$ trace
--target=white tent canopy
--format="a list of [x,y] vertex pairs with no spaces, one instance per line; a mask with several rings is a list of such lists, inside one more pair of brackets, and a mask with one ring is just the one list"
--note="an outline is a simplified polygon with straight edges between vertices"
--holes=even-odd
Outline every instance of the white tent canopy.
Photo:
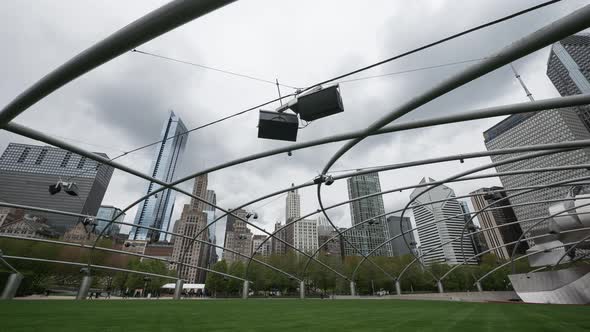
[[[184,284],[183,287],[183,289],[192,289],[197,290],[199,289],[204,290],[205,286],[205,284]],[[174,289],[176,285],[174,284],[176,283],[169,283],[164,285],[160,288],[167,289]]]

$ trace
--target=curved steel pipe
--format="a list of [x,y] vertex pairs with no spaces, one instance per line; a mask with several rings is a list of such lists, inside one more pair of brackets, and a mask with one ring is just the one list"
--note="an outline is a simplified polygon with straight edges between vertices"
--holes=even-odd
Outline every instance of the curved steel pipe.
[[[484,251],[471,257],[467,260],[470,260],[482,256],[495,250],[509,246],[514,244],[519,241],[512,241],[501,246],[497,246]],[[455,265],[448,271],[444,275],[439,278],[441,281],[447,277],[451,273],[458,268],[464,265],[466,263],[462,261],[462,263]],[[585,228],[564,231],[563,233],[570,233],[579,231],[590,230],[590,226]],[[534,239],[552,236],[552,234],[543,234],[535,236],[529,238]],[[514,222],[508,223],[502,225],[509,225],[521,223],[523,221],[518,221]],[[532,218],[534,219],[523,220],[526,221],[535,220],[540,218]],[[487,230],[495,228],[500,228],[498,227],[494,227],[486,229]],[[588,212],[584,213],[576,214],[577,215],[584,214],[588,214]]]
[[[535,255],[545,252],[543,251],[536,251],[515,258],[512,262],[512,260],[502,264],[493,269],[485,274],[476,281],[476,283],[481,281],[486,278],[493,273],[506,266],[513,263],[515,261]],[[561,248],[570,245],[571,245],[576,243],[580,241],[576,241],[553,247],[550,250]]]
[[235,0],[208,0],[188,1],[176,0],[165,5],[138,19],[82,52],[45,76],[19,95],[0,111],[0,128],[31,106],[56,90],[80,76],[132,49],[152,39],[195,19],[230,3]]
[[[519,156],[506,159],[502,161],[492,163],[477,167],[450,177],[442,181],[444,184],[450,180],[454,179],[490,168],[519,161],[542,156],[566,151],[568,150],[558,150],[556,151],[543,151],[532,153],[527,154],[523,156]],[[400,226],[403,219],[404,213],[415,200],[416,199],[425,193],[441,185],[434,185],[436,186],[431,186],[409,201],[406,205],[404,209],[400,218]],[[374,252],[393,240],[393,238],[391,238],[382,243],[373,249],[371,253]],[[358,270],[364,261],[362,258],[353,272],[353,276],[355,276]],[[416,258],[405,238],[403,231],[402,233],[402,237],[407,246],[414,257]]]
[[[66,261],[45,259],[39,258],[19,256],[14,256],[6,255],[3,257],[10,259],[41,262],[77,266],[85,267],[89,266],[85,263],[82,263]],[[130,273],[163,278],[177,280],[178,278],[170,276],[157,274],[153,273],[119,268],[109,266],[97,265],[91,265],[90,267],[94,269],[98,269],[111,270],[113,271]]]
[[[23,209],[44,212],[59,214],[64,215],[88,218],[94,218],[95,220],[110,221],[112,220],[108,219],[98,218],[94,216],[86,215],[63,211],[41,208],[22,205],[4,202],[0,202],[0,206],[10,207]],[[195,241],[227,251],[231,252],[239,256],[246,258],[250,257],[232,249],[226,248],[222,246],[198,239]],[[275,271],[285,275],[291,278],[296,278],[287,272],[273,266],[263,261],[255,260],[259,263]],[[192,240],[192,238],[182,234],[166,231],[161,231],[162,233],[171,235]],[[117,221],[114,221],[115,224],[127,225],[131,226],[136,224]],[[148,226],[139,225],[136,227],[151,230],[159,230]]]
[[[522,233],[519,237],[518,240],[519,242],[515,244],[515,245],[511,254],[510,262],[512,262],[511,267],[512,273],[514,274],[515,273],[515,269],[514,258],[516,255],[516,250],[517,250],[521,240],[523,239],[524,235],[528,233],[543,222],[545,220],[541,220],[541,221],[536,222],[528,227],[525,231],[524,229]],[[578,205],[579,206],[574,205],[573,207],[560,211],[551,215],[550,217],[553,217],[563,213],[571,211],[581,207],[590,206],[590,202],[586,204]]]
[[[358,226],[366,223],[376,218],[386,217],[386,216],[403,211],[403,209],[398,209],[381,214],[371,218],[366,219],[357,224],[350,227],[341,232],[345,233]],[[519,190],[535,188],[547,188],[547,186],[533,186],[531,187],[503,188],[504,189],[488,191],[490,192],[488,193],[499,192],[515,191]],[[340,235],[335,235],[319,246],[318,249],[311,255],[313,256],[317,255],[323,247],[333,240],[340,237]],[[471,194],[453,197],[457,199],[470,197],[482,195],[479,193]],[[433,203],[443,202],[449,200],[447,199],[431,201],[429,203],[414,205],[417,206],[422,206],[429,205]],[[302,274],[304,277],[311,260],[308,260]],[[383,194],[399,190],[389,190],[378,193]],[[500,173],[494,173],[489,175],[500,176]],[[455,217],[467,214],[465,213],[458,215],[453,216]],[[410,232],[418,228],[412,228],[413,229],[409,230]],[[446,218],[444,219],[438,221],[449,220]],[[347,203],[351,200],[344,202]],[[327,207],[326,210],[331,208]],[[356,198],[353,200],[357,200]],[[462,178],[465,179],[466,177]]]
[[363,135],[346,143],[334,154],[323,168],[321,173],[325,175],[333,164],[348,151],[372,133],[402,116],[427,103],[472,81],[520,58],[580,31],[590,27],[590,4],[564,17],[555,21],[502,49],[496,53],[454,75],[396,108],[367,127]]
[[[46,243],[66,246],[77,247],[85,249],[92,249],[92,246],[85,245],[80,243],[76,243],[45,239],[38,238],[22,237],[4,234],[0,234],[0,238],[4,238],[29,241]],[[101,247],[95,247],[96,250],[138,257],[162,261],[173,264],[175,264],[178,262],[164,258],[137,253],[126,251],[109,248]],[[236,276],[235,276],[195,265],[186,264],[186,266],[197,269],[202,270],[227,277],[243,281],[247,280]]]

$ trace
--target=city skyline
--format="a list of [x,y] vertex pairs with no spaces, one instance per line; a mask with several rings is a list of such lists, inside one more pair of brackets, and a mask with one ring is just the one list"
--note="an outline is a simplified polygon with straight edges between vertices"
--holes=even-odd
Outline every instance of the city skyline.
[[[23,124],[75,140],[70,143],[88,148],[85,143],[108,146],[104,152],[111,156],[154,141],[168,109],[173,109],[189,127],[194,127],[223,113],[231,113],[276,96],[276,87],[208,72],[155,60],[136,54],[128,54],[79,82],[62,91],[64,97],[48,98],[44,109],[36,106],[19,119]],[[354,63],[368,63],[388,56],[398,49],[407,49],[460,30],[458,26],[443,26],[433,35],[424,28],[412,25],[417,31],[414,39],[395,38],[407,32],[394,23],[400,14],[424,14],[417,6],[404,7],[390,2],[377,2],[370,8],[363,9],[363,15],[373,18],[360,30],[354,31],[345,24],[360,14],[353,4],[338,4],[341,12],[330,32],[305,41],[304,46],[334,59],[335,63],[326,67],[320,59],[305,59],[305,66],[318,78],[354,67]],[[214,42],[222,19],[211,15],[210,38],[199,33],[200,23],[187,24],[185,30],[174,31],[173,37],[156,39],[146,50],[168,55],[164,51],[175,45],[178,49],[173,56],[190,61],[199,62],[265,77],[276,77],[286,84],[300,85],[311,80],[306,73],[286,64],[301,63],[285,47],[271,48],[263,45],[247,59],[221,50]],[[464,68],[467,64],[385,78],[342,84],[345,112],[327,123],[319,121],[300,131],[303,140],[319,137],[328,130],[348,131],[368,125],[373,117],[384,113],[419,87],[423,87]],[[119,27],[153,8],[153,4],[142,2],[120,6],[121,16],[113,17],[109,3],[97,5],[90,17],[80,4],[38,4],[42,9],[31,17],[52,23],[65,37],[57,41],[31,32],[32,43],[52,51],[51,64],[56,64],[70,57],[72,50],[81,50],[104,35],[103,21]],[[428,53],[375,69],[375,75],[447,62],[478,58],[579,7],[582,1],[567,1],[505,24],[433,50]],[[265,192],[305,182],[316,175],[324,160],[318,157],[329,149],[318,148],[316,152],[294,151],[293,156],[271,165],[264,162],[258,167],[245,166],[236,170],[236,176],[229,176],[227,172],[211,175],[211,182],[216,184],[222,207],[237,206],[248,199],[245,194],[232,195],[246,187],[252,192]],[[399,141],[376,139],[374,146],[356,150],[337,168],[346,169],[416,159],[418,152],[407,143],[415,141],[425,144],[436,143],[437,149],[419,152],[425,158],[436,156],[454,143],[461,142],[461,148],[467,151],[486,150],[480,138],[482,128],[491,126],[497,119],[474,122],[472,131],[460,131],[451,126],[447,129],[420,130]],[[245,114],[240,120],[233,120],[202,131],[189,140],[188,162],[182,171],[186,174],[189,167],[203,168],[219,162],[265,149],[271,143],[250,138],[249,125],[255,117]],[[483,105],[495,105],[527,100],[508,68],[501,68],[497,73],[489,75],[420,110],[416,117],[433,115],[440,111],[461,112]],[[534,2],[502,4],[491,1],[484,1],[476,5],[463,1],[424,15],[435,21],[442,12],[458,25],[468,26],[524,8]],[[550,49],[545,49],[514,63],[537,99],[559,96],[544,72]],[[10,76],[14,87],[0,91],[1,100],[8,100],[29,82],[45,74],[49,64],[30,59],[34,53],[22,45],[10,54],[7,63],[19,64],[25,60],[30,71]],[[144,192],[145,182],[116,171],[103,203],[123,208]],[[414,172],[400,170],[393,175],[382,174],[382,187],[389,188],[418,182],[421,177]],[[140,151],[117,160],[148,174],[152,153]],[[259,214],[269,230],[283,212],[283,206],[273,204]],[[87,24],[81,32],[70,31],[65,20],[49,20],[54,16],[83,17]],[[300,190],[303,212],[315,210],[317,204],[313,190]],[[275,32],[265,31],[263,22],[248,23],[252,30],[274,35],[294,34],[293,27],[283,27]],[[334,210],[331,219],[339,226],[351,225],[347,208]],[[454,186],[458,193],[467,193],[483,186],[500,185],[499,181],[490,180],[478,184]],[[358,45],[336,52],[330,50],[329,38],[341,38],[346,35],[345,45]],[[70,107],[66,100],[74,100],[87,107],[83,111],[67,113],[68,123],[61,121]],[[402,200],[393,195],[385,200],[386,210],[402,207]],[[254,40],[248,34],[230,37],[237,47]],[[452,170],[443,166],[427,174],[442,179]],[[174,219],[178,218],[182,205],[190,198],[178,196]],[[361,38],[377,31],[388,31],[378,35],[377,43]],[[268,3],[268,12],[279,13],[284,5]],[[253,12],[255,5],[238,3],[241,11]],[[244,18],[230,11],[223,15],[242,23]],[[5,133],[0,140],[0,146],[17,139]],[[457,8],[467,8],[472,14],[468,18],[458,14]],[[346,191],[336,190],[333,199],[346,199]],[[175,91],[166,88],[169,80],[183,88]],[[10,30],[4,36],[9,41],[20,34]],[[486,162],[466,161],[465,167],[476,166]],[[94,126],[85,126],[89,117],[97,122]],[[191,41],[179,46],[176,38]],[[2,72],[15,73],[11,65]],[[368,85],[372,87],[369,96],[364,92]],[[222,97],[218,86],[226,87]],[[324,11],[328,4],[313,10]],[[395,144],[401,144],[406,147],[400,151]],[[370,116],[358,110],[371,110]],[[315,15],[310,23],[319,24]],[[137,210],[133,209],[127,215],[134,216]],[[204,151],[196,145],[211,147]],[[196,83],[203,89],[192,89]],[[302,9],[312,5],[301,3]],[[204,49],[193,45],[209,45]],[[22,4],[15,4],[17,13]],[[297,9],[293,15],[303,15]],[[457,137],[443,141],[456,133]],[[388,155],[377,151],[392,151]]]

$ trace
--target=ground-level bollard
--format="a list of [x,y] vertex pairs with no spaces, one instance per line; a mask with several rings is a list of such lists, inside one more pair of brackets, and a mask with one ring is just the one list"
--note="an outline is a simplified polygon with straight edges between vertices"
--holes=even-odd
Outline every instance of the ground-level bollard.
[[249,290],[249,281],[245,280],[243,284],[243,290],[242,297],[243,299],[247,299],[248,298]]
[[304,299],[305,297],[305,285],[304,281],[300,281],[300,299]]
[[356,296],[355,282],[354,281],[350,281],[350,290],[351,296]]
[[440,293],[444,293],[444,290],[443,285],[441,280],[438,280],[437,282],[438,292]]
[[478,282],[477,280],[476,285],[478,292],[482,292],[483,290],[482,286],[479,280]]
[[402,291],[401,293],[401,286],[399,280],[396,280],[395,283],[396,294],[399,295],[401,295]]
[[8,278],[8,279],[1,296],[0,299],[5,300],[13,299],[20,285],[23,278],[23,275],[19,273],[12,273]]
[[88,293],[93,280],[92,276],[86,274],[83,278],[76,296],[76,300],[84,300],[88,297]]
[[173,298],[175,300],[180,300],[181,298],[184,283],[183,280],[179,279],[176,282]]

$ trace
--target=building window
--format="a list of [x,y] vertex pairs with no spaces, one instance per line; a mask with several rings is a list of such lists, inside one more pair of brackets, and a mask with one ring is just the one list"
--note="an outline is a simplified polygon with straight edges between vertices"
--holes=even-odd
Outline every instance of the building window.
[[49,149],[43,148],[37,158],[35,162],[36,166],[37,165],[41,164],[45,157]]
[[70,159],[72,154],[71,152],[67,152],[62,161],[60,165],[60,167],[66,167]]
[[26,159],[29,153],[31,148],[29,147],[25,147],[23,151],[17,161],[19,163],[23,163]]
[[86,157],[81,157],[80,161],[78,162],[77,167],[78,169],[82,169],[84,166],[86,159]]

